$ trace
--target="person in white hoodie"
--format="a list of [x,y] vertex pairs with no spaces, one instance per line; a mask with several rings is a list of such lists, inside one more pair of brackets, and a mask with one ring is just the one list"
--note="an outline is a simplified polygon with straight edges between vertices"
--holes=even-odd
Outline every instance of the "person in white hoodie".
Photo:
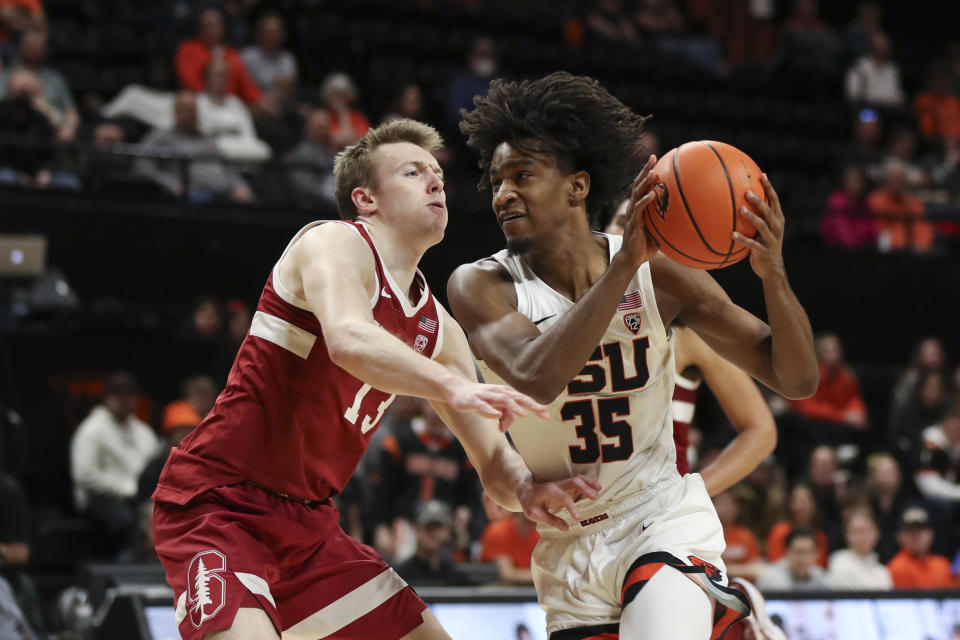
[[97,522],[109,536],[118,542],[135,526],[137,519],[134,501],[137,490],[139,476],[146,464],[157,452],[159,444],[153,429],[134,415],[138,398],[138,385],[129,373],[118,372],[110,375],[106,381],[103,399],[78,426],[72,438],[70,449],[71,475],[74,487],[74,498],[77,509]]
[[879,562],[875,549],[879,539],[879,531],[873,516],[869,509],[860,509],[852,512],[846,520],[845,533],[847,548],[836,551],[830,555],[828,563],[827,580],[832,588],[840,590],[890,590],[894,586],[887,567]]

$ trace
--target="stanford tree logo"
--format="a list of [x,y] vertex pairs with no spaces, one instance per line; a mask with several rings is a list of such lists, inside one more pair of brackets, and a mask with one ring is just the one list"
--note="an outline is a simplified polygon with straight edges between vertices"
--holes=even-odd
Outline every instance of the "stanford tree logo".
[[225,592],[226,582],[220,573],[226,570],[226,560],[224,555],[214,550],[208,550],[198,553],[191,561],[187,576],[188,587],[187,594],[187,606],[192,625],[198,629],[207,620],[211,618],[221,610],[225,601]]

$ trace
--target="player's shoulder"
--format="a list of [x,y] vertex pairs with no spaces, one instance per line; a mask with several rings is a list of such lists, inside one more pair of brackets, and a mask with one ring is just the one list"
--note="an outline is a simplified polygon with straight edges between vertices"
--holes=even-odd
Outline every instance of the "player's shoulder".
[[463,264],[456,268],[449,278],[447,287],[449,295],[466,291],[474,291],[479,288],[495,287],[507,283],[512,283],[512,278],[506,268],[491,256],[469,263]]
[[292,253],[305,257],[341,255],[366,262],[371,261],[373,257],[372,250],[355,225],[341,221],[330,221],[315,226],[307,230],[294,244],[292,248]]

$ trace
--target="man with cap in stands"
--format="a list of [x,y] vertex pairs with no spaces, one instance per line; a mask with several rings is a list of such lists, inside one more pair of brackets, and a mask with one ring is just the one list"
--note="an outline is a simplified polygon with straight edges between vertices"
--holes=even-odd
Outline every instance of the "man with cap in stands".
[[897,536],[900,550],[887,565],[896,589],[939,589],[955,587],[955,583],[949,561],[946,557],[929,553],[935,537],[927,510],[920,506],[914,506],[906,509],[902,515]]

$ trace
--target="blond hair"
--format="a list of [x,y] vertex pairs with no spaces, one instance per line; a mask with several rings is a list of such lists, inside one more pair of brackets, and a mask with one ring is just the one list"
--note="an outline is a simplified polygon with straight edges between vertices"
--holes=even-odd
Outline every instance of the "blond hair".
[[374,189],[378,188],[378,177],[371,155],[379,147],[386,144],[409,142],[431,152],[443,146],[441,135],[432,126],[410,119],[397,119],[367,131],[358,142],[337,154],[334,164],[335,194],[340,215],[344,219],[355,220],[358,214],[352,199],[352,191],[358,187]]

